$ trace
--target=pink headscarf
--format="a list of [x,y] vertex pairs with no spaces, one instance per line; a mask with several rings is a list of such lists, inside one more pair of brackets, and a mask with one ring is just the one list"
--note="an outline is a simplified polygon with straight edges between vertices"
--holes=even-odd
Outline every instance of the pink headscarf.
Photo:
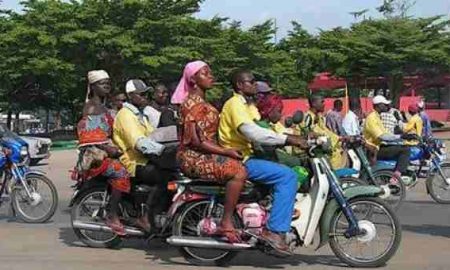
[[199,70],[207,65],[205,62],[201,61],[194,61],[187,64],[184,69],[183,75],[173,95],[172,94],[171,103],[174,104],[180,104],[184,102],[184,101],[187,97],[192,87],[190,83],[189,82],[190,80]]

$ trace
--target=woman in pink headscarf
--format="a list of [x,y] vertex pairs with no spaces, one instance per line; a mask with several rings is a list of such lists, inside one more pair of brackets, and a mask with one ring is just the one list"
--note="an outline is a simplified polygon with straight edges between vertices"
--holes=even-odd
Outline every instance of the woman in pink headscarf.
[[224,215],[217,233],[223,235],[231,242],[238,242],[240,238],[234,227],[232,217],[242,188],[245,182],[247,175],[244,165],[241,161],[242,157],[240,153],[233,149],[225,149],[218,144],[217,136],[219,123],[219,112],[212,105],[205,101],[205,92],[213,86],[213,76],[209,67],[205,62],[198,61],[187,64],[183,76],[171,101],[177,103],[182,102],[180,110],[182,123],[181,142],[177,157],[179,161],[182,172],[189,177],[204,179],[210,181],[215,181],[226,184],[226,195],[224,209]]

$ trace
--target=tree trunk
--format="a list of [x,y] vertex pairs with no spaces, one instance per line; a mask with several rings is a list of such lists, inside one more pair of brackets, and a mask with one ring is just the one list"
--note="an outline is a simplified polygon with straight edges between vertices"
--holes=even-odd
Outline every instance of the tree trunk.
[[10,131],[11,130],[12,118],[12,111],[10,110],[8,110],[7,115],[7,127]]
[[403,88],[403,75],[401,74],[395,74],[393,75],[389,75],[388,78],[388,85],[390,92],[390,97],[389,97],[392,101],[393,102],[393,106],[397,108],[399,107],[399,104],[401,92]]
[[20,111],[19,111],[17,112],[16,112],[15,116],[14,131],[17,133],[19,133],[21,127],[20,126]]
[[49,133],[50,119],[50,110],[48,109],[46,109],[46,116],[45,127],[45,131],[47,135]]
[[61,128],[61,113],[59,109],[57,112],[56,110],[55,117],[55,130],[60,130]]

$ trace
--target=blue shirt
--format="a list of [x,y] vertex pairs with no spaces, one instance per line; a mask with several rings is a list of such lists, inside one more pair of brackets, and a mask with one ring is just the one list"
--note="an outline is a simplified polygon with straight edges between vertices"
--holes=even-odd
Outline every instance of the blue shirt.
[[420,113],[420,116],[423,122],[423,127],[422,136],[426,138],[431,137],[432,135],[431,121],[430,120],[427,114],[424,111]]

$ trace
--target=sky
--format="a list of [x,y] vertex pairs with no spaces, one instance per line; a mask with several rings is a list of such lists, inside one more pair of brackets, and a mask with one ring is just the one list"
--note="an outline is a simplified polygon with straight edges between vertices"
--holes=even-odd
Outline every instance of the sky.
[[[276,19],[278,30],[278,36],[284,37],[291,28],[291,21],[295,20],[302,24],[309,31],[315,33],[320,29],[326,30],[339,26],[347,27],[356,20],[348,12],[359,11],[367,8],[371,11],[367,14],[373,17],[379,16],[374,8],[381,4],[383,0],[272,0],[205,0],[201,7],[200,12],[195,15],[196,17],[208,19],[217,15],[240,21],[245,28],[263,22],[268,19]],[[450,16],[450,0],[416,0],[416,4],[410,11],[410,15],[421,17],[437,15],[445,15]],[[1,7],[5,7],[17,10],[21,10],[19,4],[20,0],[3,0]]]

